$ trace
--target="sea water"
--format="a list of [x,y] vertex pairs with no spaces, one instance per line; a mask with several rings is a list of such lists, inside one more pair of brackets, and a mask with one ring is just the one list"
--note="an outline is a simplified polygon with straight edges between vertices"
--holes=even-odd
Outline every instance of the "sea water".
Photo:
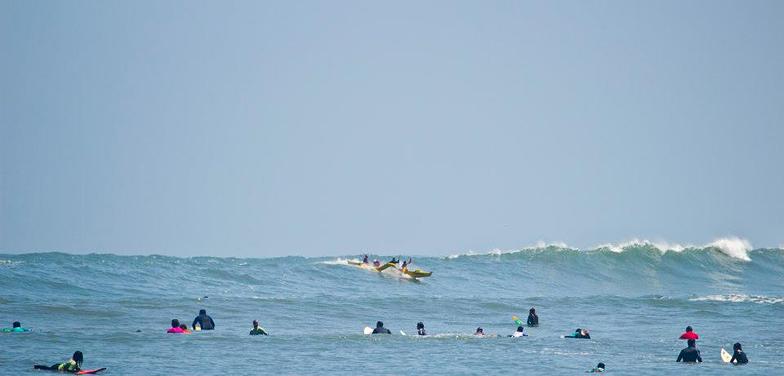
[[[345,375],[580,374],[603,361],[611,374],[634,375],[690,374],[699,375],[784,375],[784,252],[780,249],[746,249],[718,243],[704,247],[660,246],[643,241],[583,251],[557,245],[544,245],[518,250],[436,257],[415,257],[414,267],[433,271],[432,277],[412,281],[393,269],[380,274],[350,265],[345,261],[359,255],[315,258],[292,257],[257,259],[201,257],[119,256],[108,254],[72,255],[57,253],[0,255],[0,327],[17,320],[34,331],[22,334],[0,334],[0,375],[41,374],[31,366],[65,361],[77,349],[85,354],[84,368],[108,367],[106,375],[239,375],[262,374],[301,375]],[[186,335],[165,334],[173,317],[189,325],[200,309],[206,309],[216,322],[216,330]],[[704,362],[696,366],[674,363],[685,343],[677,338],[688,324],[694,327]],[[512,314],[524,320],[531,306],[538,311],[541,326],[527,329],[530,336],[516,339],[505,337],[515,331]],[[737,368],[720,362],[720,348],[731,350],[733,342],[741,342],[751,363]],[[390,336],[365,336],[362,330],[380,320],[394,333]],[[561,339],[577,328],[589,328],[593,340]],[[253,319],[259,320],[270,336],[248,336]],[[423,321],[430,336],[413,336],[418,321]],[[479,327],[499,337],[475,337],[471,334]],[[383,261],[394,255],[370,255]]]

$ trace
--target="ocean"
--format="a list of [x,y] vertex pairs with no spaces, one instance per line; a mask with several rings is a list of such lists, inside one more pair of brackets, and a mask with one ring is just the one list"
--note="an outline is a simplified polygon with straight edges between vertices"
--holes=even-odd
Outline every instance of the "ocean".
[[[522,249],[414,258],[414,267],[433,271],[433,276],[414,281],[393,270],[378,274],[346,263],[360,254],[339,257],[223,258],[214,257],[120,256],[109,254],[72,255],[60,253],[0,254],[0,326],[7,327],[17,320],[33,331],[19,334],[0,334],[0,375],[42,374],[31,366],[66,361],[76,349],[85,353],[84,368],[108,367],[105,375],[368,375],[582,374],[600,362],[607,364],[607,373],[622,375],[780,375],[784,374],[784,252],[780,249],[750,249],[731,240],[698,247],[663,245],[643,241],[579,250],[556,244],[542,244]],[[189,324],[202,308],[216,321],[216,330],[188,335],[165,334],[173,317]],[[704,363],[696,365],[674,363],[685,343],[677,338],[688,324],[695,328]],[[527,329],[529,337],[507,338],[516,328],[511,315],[525,318],[530,307],[537,309],[541,326]],[[733,342],[741,342],[751,362],[737,368],[720,362],[720,348],[731,350]],[[390,336],[365,336],[362,330],[380,320],[394,333]],[[577,328],[590,328],[592,340],[561,339]],[[253,319],[259,320],[270,336],[248,336]],[[471,334],[479,326],[500,337],[475,337]],[[421,320],[431,336],[411,336]],[[384,261],[397,255],[369,255]]]

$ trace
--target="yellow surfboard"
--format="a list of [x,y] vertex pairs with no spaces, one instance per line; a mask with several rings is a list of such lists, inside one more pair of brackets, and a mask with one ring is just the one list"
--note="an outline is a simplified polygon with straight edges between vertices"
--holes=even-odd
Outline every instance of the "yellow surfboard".
[[723,362],[728,363],[731,361],[732,356],[723,348],[721,348],[721,357]]

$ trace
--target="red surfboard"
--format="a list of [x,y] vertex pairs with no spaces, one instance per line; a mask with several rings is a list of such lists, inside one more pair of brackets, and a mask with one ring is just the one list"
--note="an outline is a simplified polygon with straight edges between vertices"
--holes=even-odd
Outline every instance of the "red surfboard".
[[77,372],[76,375],[77,375],[96,374],[107,369],[108,368],[98,368],[100,369],[86,370],[82,370]]

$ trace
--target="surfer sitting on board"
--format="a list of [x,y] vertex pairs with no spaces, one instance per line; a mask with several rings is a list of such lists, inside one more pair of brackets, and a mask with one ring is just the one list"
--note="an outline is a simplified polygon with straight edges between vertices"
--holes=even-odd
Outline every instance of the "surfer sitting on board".
[[485,334],[482,327],[478,327],[475,332],[474,335],[477,336],[484,336]]
[[693,338],[686,341],[688,347],[682,350],[681,351],[678,356],[676,362],[680,362],[682,361],[687,363],[702,362],[702,359],[700,355],[700,351],[696,347],[696,342]]
[[182,334],[184,333],[181,327],[180,323],[178,319],[172,319],[171,324],[171,328],[167,329],[167,333],[174,334]]
[[379,321],[378,320],[376,327],[372,332],[372,334],[391,334],[390,330],[389,330],[385,328],[383,322]]
[[425,328],[423,322],[418,322],[417,325],[417,334],[421,336],[425,336],[426,334]]
[[692,327],[691,326],[687,326],[684,333],[683,332],[679,338],[679,339],[686,340],[695,340],[699,339],[699,335],[695,332],[694,332]]
[[529,313],[527,320],[527,325],[530,327],[534,327],[539,325],[538,314],[537,316],[536,312],[534,307],[530,308]]
[[605,364],[601,362],[597,364],[598,365],[589,371],[586,372],[588,373],[603,373],[605,370]]
[[746,364],[748,363],[748,359],[745,353],[744,351],[743,353],[742,347],[740,343],[735,343],[733,346],[733,354],[730,363],[734,363],[738,365],[742,364]]
[[192,326],[195,331],[196,329],[196,325],[199,324],[201,330],[212,330],[215,328],[215,324],[212,318],[207,314],[205,309],[201,309],[198,316],[193,320]]
[[83,355],[81,351],[76,351],[71,358],[67,362],[55,364],[51,366],[39,365],[34,365],[34,369],[76,373],[79,371],[83,361]]
[[249,335],[268,335],[268,334],[264,329],[259,326],[259,322],[257,320],[253,320],[253,328],[250,332]]

